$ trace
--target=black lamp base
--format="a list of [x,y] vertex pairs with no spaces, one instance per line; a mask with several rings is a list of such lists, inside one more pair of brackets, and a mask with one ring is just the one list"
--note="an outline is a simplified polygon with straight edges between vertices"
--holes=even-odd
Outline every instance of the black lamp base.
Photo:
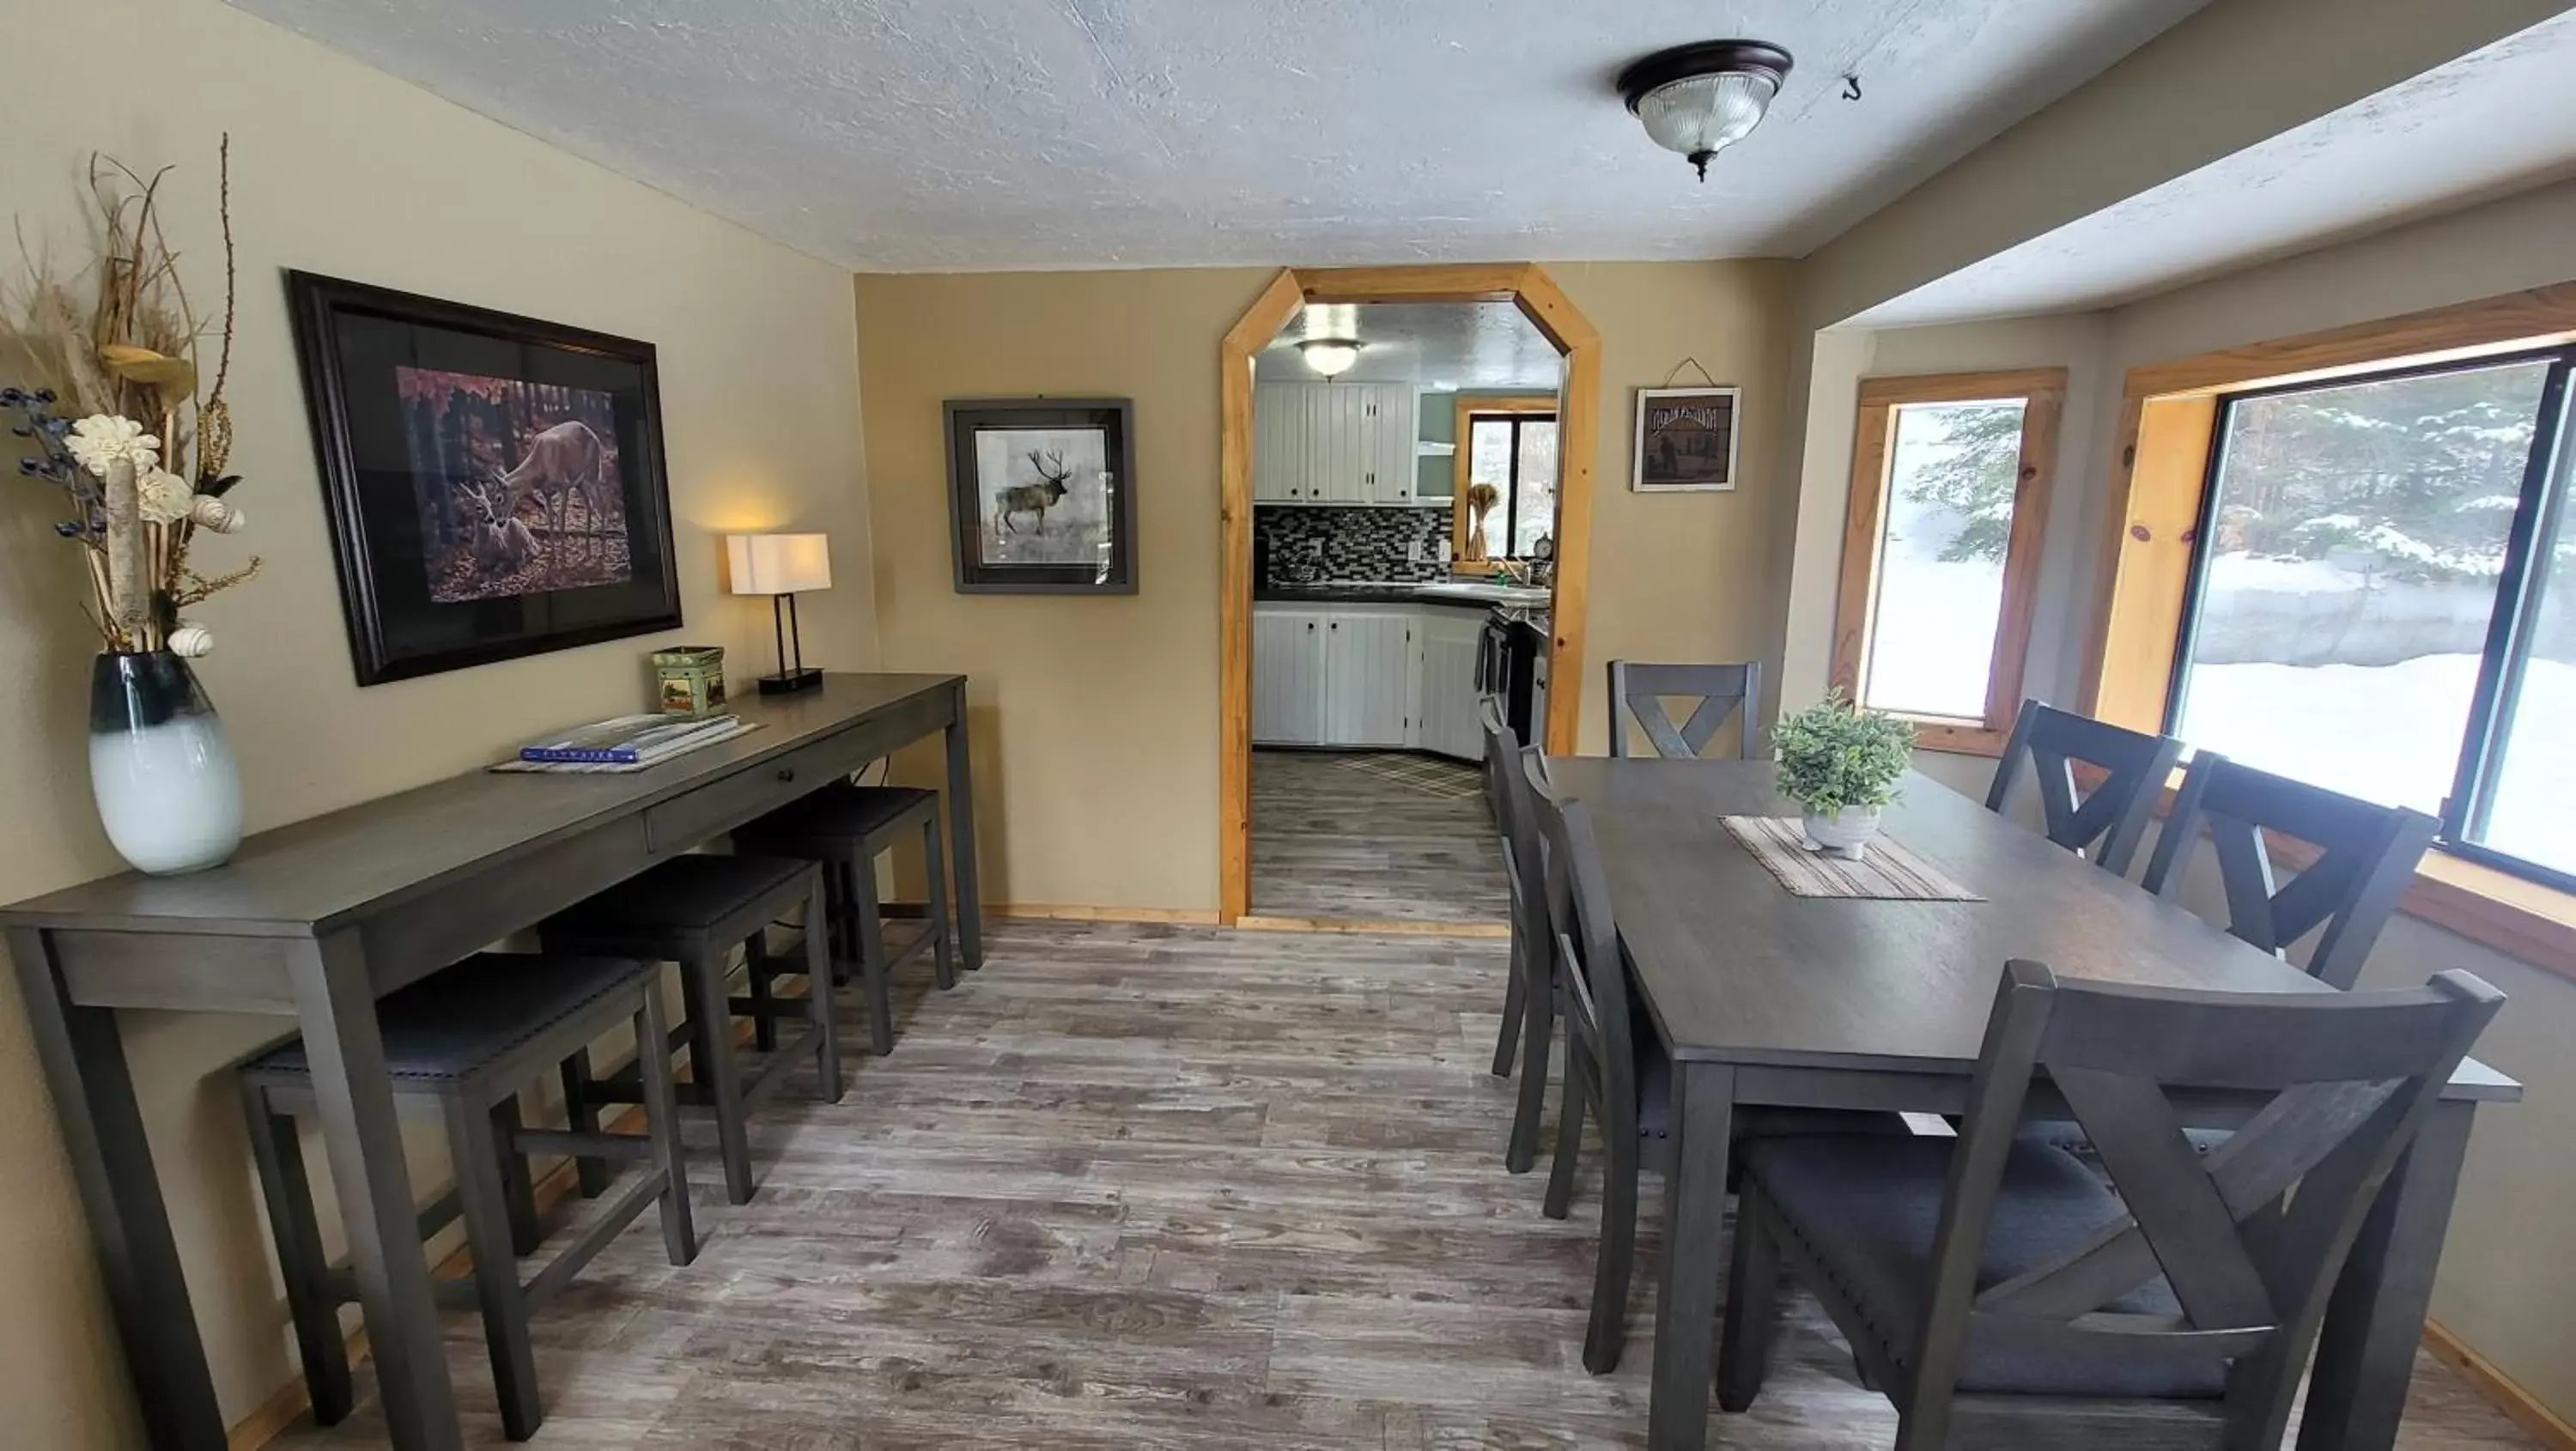
[[758,693],[765,696],[789,694],[819,688],[823,681],[824,672],[820,668],[807,667],[779,674],[765,675],[757,678]]
[[798,630],[795,597],[790,594],[773,597],[773,616],[777,639],[779,668],[776,673],[757,677],[757,690],[763,696],[791,694],[818,688],[822,685],[824,672],[818,668],[802,666],[801,635]]

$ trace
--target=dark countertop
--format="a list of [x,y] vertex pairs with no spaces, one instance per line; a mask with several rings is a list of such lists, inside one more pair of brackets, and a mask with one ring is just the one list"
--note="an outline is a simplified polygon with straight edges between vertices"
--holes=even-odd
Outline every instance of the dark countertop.
[[1501,604],[1525,609],[1545,609],[1545,595],[1523,601],[1461,594],[1459,590],[1476,586],[1441,581],[1265,586],[1256,588],[1255,603],[1436,605],[1482,612]]

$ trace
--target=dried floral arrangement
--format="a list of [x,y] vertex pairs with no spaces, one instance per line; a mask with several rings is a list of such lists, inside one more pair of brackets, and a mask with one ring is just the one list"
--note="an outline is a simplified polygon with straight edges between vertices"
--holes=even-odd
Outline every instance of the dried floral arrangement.
[[[209,577],[192,568],[189,554],[198,531],[227,535],[241,529],[244,515],[226,496],[240,480],[225,471],[234,440],[225,391],[234,336],[235,298],[227,136],[219,153],[219,217],[224,250],[224,296],[219,321],[209,328],[189,302],[161,221],[160,192],[168,167],[146,178],[110,158],[93,156],[90,169],[94,261],[66,279],[21,244],[22,275],[0,290],[0,344],[36,370],[35,386],[0,388],[0,410],[17,415],[12,431],[33,444],[19,471],[61,488],[70,506],[57,531],[86,550],[89,614],[110,652],[168,651],[200,657],[212,649],[211,633],[183,621],[181,611],[255,574],[261,561]],[[221,339],[210,378],[199,368],[200,345],[211,331]],[[67,399],[74,417],[55,411]]]
[[1490,550],[1485,527],[1487,516],[1500,503],[1502,495],[1496,486],[1488,482],[1478,482],[1470,486],[1466,493],[1466,503],[1473,517],[1470,534],[1463,557],[1469,560],[1485,560]]

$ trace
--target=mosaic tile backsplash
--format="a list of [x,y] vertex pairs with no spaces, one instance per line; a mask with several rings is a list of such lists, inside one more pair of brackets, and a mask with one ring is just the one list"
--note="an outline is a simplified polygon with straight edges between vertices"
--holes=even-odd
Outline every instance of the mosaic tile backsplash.
[[[1255,508],[1256,553],[1268,560],[1269,577],[1259,582],[1266,586],[1326,580],[1406,582],[1438,580],[1446,575],[1438,545],[1450,535],[1452,510],[1446,503],[1418,508],[1309,506],[1261,504]],[[1420,562],[1411,558],[1416,540],[1422,541]]]

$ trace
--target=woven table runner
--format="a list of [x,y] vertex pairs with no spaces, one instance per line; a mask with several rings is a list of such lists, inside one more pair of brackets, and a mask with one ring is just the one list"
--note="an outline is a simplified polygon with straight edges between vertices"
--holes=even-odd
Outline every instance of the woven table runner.
[[1800,819],[1730,815],[1722,818],[1727,830],[1788,890],[1797,896],[1824,898],[1974,901],[1984,900],[1925,859],[1883,833],[1869,841],[1862,860],[1852,861],[1808,849]]

